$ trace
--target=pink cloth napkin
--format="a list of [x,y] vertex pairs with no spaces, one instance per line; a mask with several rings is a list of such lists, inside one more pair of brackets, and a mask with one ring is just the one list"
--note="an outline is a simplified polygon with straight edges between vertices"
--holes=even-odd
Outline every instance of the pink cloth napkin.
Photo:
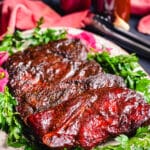
[[63,16],[61,16],[51,8],[45,4],[40,0],[3,0],[0,4],[0,36],[4,35],[8,30],[9,33],[13,33],[16,28],[22,30],[26,30],[31,29],[35,27],[36,23],[39,19],[39,18],[43,16],[44,18],[44,22],[43,27],[44,27],[65,26],[79,28],[85,27],[85,25],[89,24],[91,21],[92,14],[87,10],[82,11],[73,13],[62,17]]

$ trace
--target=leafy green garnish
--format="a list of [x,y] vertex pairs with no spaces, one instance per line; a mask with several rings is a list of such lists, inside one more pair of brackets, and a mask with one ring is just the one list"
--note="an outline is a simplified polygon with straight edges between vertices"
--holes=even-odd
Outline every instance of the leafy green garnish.
[[66,38],[67,33],[66,30],[61,30],[49,29],[41,30],[41,27],[40,27],[44,20],[41,18],[37,23],[37,25],[33,32],[28,35],[25,36],[21,31],[17,31],[13,34],[8,34],[4,37],[2,42],[0,44],[0,51],[7,51],[11,54],[15,53],[14,52],[22,50],[28,47],[29,46],[34,46],[49,43],[47,42],[52,41]]
[[22,131],[22,126],[18,120],[18,113],[15,112],[14,109],[17,104],[15,99],[13,98],[9,92],[8,88],[6,86],[4,93],[0,93],[0,129],[7,132],[8,134],[7,144],[10,146],[16,147],[20,147],[24,145],[27,141],[26,140],[23,136]]
[[111,57],[109,53],[107,52],[103,52],[101,53],[97,53],[93,54],[89,53],[88,55],[88,59],[91,60],[96,60],[102,67],[105,72],[118,75],[124,78],[126,84],[128,88],[133,89],[140,92],[144,94],[146,101],[150,103],[150,79],[147,78],[147,74],[142,70],[138,62],[138,58],[133,54],[129,55],[122,55]]
[[137,131],[134,137],[129,138],[125,135],[121,135],[116,138],[116,142],[117,140],[120,144],[115,146],[111,145],[102,147],[98,147],[93,150],[150,150],[150,127],[140,127]]
[[138,91],[142,92],[145,96],[148,103],[150,103],[150,79],[147,78],[143,78],[141,79],[136,82],[136,86],[135,90]]
[[33,144],[35,143],[30,141],[26,138],[25,138],[23,133],[24,131],[24,126],[20,121],[18,114],[15,110],[15,106],[17,105],[17,101],[12,96],[9,91],[8,87],[6,87],[4,93],[0,93],[0,129],[4,131],[8,134],[7,143],[8,146],[11,146],[17,148],[24,147],[24,150],[38,150],[37,145]]

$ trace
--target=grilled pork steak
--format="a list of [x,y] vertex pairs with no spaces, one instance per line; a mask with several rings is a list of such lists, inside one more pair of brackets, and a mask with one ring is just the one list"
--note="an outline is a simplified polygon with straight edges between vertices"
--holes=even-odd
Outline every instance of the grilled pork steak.
[[138,127],[149,120],[150,116],[150,106],[144,102],[144,99],[138,94],[126,88],[122,78],[114,75],[104,73],[100,65],[94,61],[86,61],[87,51],[85,46],[78,40],[65,39],[65,40],[56,41],[40,46],[29,48],[23,52],[19,52],[9,57],[8,61],[6,62],[4,66],[7,70],[9,74],[9,87],[14,97],[17,99],[18,103],[17,110],[27,126],[32,129],[34,135],[48,147],[62,149],[65,147],[81,146],[87,149],[90,149],[96,145],[105,141],[109,138],[122,133],[128,134],[132,132]]
[[[122,133],[128,134],[132,132],[150,118],[150,105],[146,104],[143,99],[140,95],[130,90],[117,87],[109,88],[102,88],[95,90],[90,90],[71,100],[67,103],[63,103],[50,110],[46,110],[48,111],[43,113],[45,117],[47,112],[48,116],[53,116],[49,118],[49,129],[48,127],[49,132],[43,136],[43,142],[50,147],[64,147],[64,146],[68,147],[70,146],[79,145],[84,148],[89,149],[111,137],[116,136]],[[33,123],[34,129],[38,132],[40,128],[37,129],[37,127],[34,121],[36,120],[39,114],[32,114],[28,119]]]

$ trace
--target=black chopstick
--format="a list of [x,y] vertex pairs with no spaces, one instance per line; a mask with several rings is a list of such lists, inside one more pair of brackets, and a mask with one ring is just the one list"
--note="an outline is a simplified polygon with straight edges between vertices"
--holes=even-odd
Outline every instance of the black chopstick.
[[113,26],[112,24],[105,19],[102,18],[97,15],[93,18],[92,26],[105,36],[113,41],[119,45],[127,50],[134,52],[145,57],[150,58],[150,46],[149,42],[138,37],[137,37],[131,33],[126,32],[128,31],[123,31],[114,27]]
[[142,44],[145,46],[149,47],[150,49],[150,41],[147,41],[147,40],[140,37],[135,34],[132,33],[128,31],[126,31],[122,29],[116,28],[114,26],[114,30],[118,33],[127,37],[130,39]]

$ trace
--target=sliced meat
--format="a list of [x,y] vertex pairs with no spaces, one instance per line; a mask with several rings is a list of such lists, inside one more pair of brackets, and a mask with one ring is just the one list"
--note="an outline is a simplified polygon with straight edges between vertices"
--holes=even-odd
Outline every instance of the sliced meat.
[[29,49],[33,49],[34,52],[36,48],[36,51],[47,51],[47,53],[53,53],[61,56],[70,60],[76,60],[74,61],[81,60],[86,60],[87,56],[87,52],[88,52],[87,48],[83,45],[79,39],[63,39],[65,40],[60,40],[47,43],[49,44],[44,44],[44,45],[31,48]]
[[[143,99],[141,95],[136,93],[132,90],[120,88],[103,88],[92,91],[91,90],[81,94],[77,98],[71,99],[68,103],[64,103],[55,107],[55,108],[51,109],[52,113],[56,114],[56,116],[54,115],[48,125],[49,127],[45,133],[42,139],[45,144],[52,148],[58,148],[60,149],[64,147],[80,146],[86,149],[90,149],[95,146],[105,141],[109,138],[116,136],[120,134],[130,134],[134,132],[137,128],[150,119],[150,105],[146,104]],[[34,131],[38,126],[34,124],[35,118],[40,114],[30,115],[29,120]],[[57,121],[56,117],[58,113],[60,114]]]
[[[104,87],[117,86],[124,87],[125,85],[122,78],[115,76],[102,74],[102,69],[99,64],[94,61],[80,60],[79,57],[77,61],[70,60],[64,55],[58,52],[62,50],[61,45],[65,50],[64,46],[67,40],[62,41],[58,41],[47,45],[39,46],[34,48],[30,48],[22,52],[19,52],[11,56],[5,65],[8,71],[10,77],[9,84],[11,91],[15,97],[19,102],[17,109],[21,115],[25,120],[28,115],[37,112],[42,111],[48,108],[53,107],[59,104],[64,101],[66,101],[70,98],[77,95],[90,88],[90,89]],[[75,46],[72,50],[73,52],[74,60],[77,56],[74,52],[76,49],[76,42],[73,41],[71,47]],[[71,53],[70,45],[68,52]],[[68,47],[66,43],[66,51]],[[78,42],[77,45],[81,46]],[[49,46],[53,44],[55,46]],[[51,51],[47,49],[53,50]]]
[[[45,84],[55,84],[55,83],[70,77],[71,76],[81,77],[87,75],[88,77],[88,72],[90,72],[94,74],[97,72],[101,71],[101,68],[97,63],[93,62],[88,62],[85,60],[85,62],[81,62],[82,59],[85,59],[86,54],[87,54],[86,49],[78,40],[61,40],[63,41],[51,42],[49,44],[28,49],[23,52],[19,52],[10,57],[5,65],[9,73],[10,78],[12,79],[9,84],[11,89],[17,89],[15,90],[17,91],[13,92],[16,96],[23,93],[20,89],[24,90],[26,92],[31,90],[32,86],[38,84],[42,84],[41,86],[45,87]],[[70,57],[73,59],[76,59],[76,61],[69,61]],[[83,52],[85,56],[82,55]],[[81,50],[81,52],[78,51]],[[71,51],[72,48],[72,53]],[[66,51],[66,56],[65,54]],[[81,74],[80,72],[81,69]]]
[[93,104],[93,105],[84,112],[83,115],[80,126],[80,129],[77,137],[79,145],[84,148],[89,149],[101,143],[106,141],[110,138],[115,137],[121,134],[125,134],[130,135],[134,133],[137,128],[141,126],[144,122],[147,122],[150,118],[150,105],[145,103],[145,102],[142,96],[133,91],[128,89],[116,88],[108,88],[106,89],[101,89],[101,91],[97,90],[96,92],[98,96],[98,98]]
[[122,78],[119,77],[114,75],[108,74],[107,75],[102,73],[96,75],[83,79],[85,80],[72,80],[72,79],[58,83],[54,88],[54,86],[50,87],[45,87],[43,90],[42,87],[38,89],[34,88],[34,89],[29,91],[20,97],[21,101],[22,100],[17,107],[17,109],[22,117],[23,118],[26,120],[26,117],[33,113],[38,112],[40,112],[48,109],[49,108],[57,106],[57,105],[74,97],[76,97],[83,92],[90,89],[96,89],[106,87],[125,87],[125,85]]

